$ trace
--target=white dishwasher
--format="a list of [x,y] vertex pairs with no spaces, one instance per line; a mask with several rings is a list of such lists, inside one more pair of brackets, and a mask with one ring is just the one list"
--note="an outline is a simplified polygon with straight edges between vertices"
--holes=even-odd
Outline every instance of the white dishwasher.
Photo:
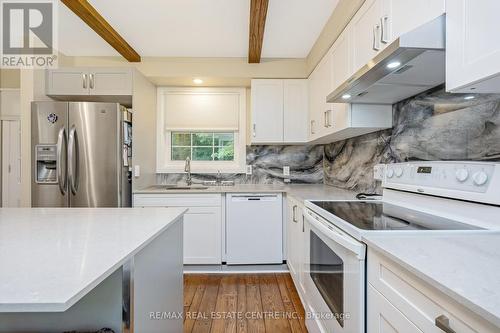
[[283,239],[282,198],[282,194],[270,193],[266,194],[227,194],[226,199],[226,264],[281,264],[283,260],[283,250],[282,243]]

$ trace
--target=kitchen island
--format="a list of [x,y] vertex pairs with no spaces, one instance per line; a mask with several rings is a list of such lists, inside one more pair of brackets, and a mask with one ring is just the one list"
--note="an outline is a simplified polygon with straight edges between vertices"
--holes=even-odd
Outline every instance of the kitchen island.
[[18,332],[33,331],[56,332],[77,330],[90,331],[106,327],[118,332],[182,332],[182,318],[178,315],[183,310],[182,293],[182,221],[185,210],[181,208],[122,209],[118,208],[27,208],[23,209],[0,209],[0,332]]

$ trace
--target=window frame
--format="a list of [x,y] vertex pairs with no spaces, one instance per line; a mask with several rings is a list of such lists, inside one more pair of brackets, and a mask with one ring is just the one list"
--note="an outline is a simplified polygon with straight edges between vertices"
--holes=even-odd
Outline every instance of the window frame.
[[[197,160],[193,158],[193,150],[196,148],[211,148],[212,152],[212,160],[204,160],[210,162],[222,161],[227,162],[232,162],[235,160],[234,151],[234,131],[170,131],[172,141],[173,134],[178,133],[184,135],[189,135],[191,144],[189,145],[175,145],[171,142],[170,148],[171,150],[171,155],[170,157],[172,161],[181,161],[172,159],[172,152],[173,148],[189,148],[190,152],[190,156],[192,161],[204,161],[202,160]],[[230,160],[215,160],[213,155],[216,149],[224,148],[229,146],[219,145],[215,144],[215,135],[230,135],[232,138],[233,154],[233,158]],[[212,138],[212,144],[204,146],[194,144],[194,136],[199,134],[210,134]]]
[[[212,88],[190,87],[157,87],[157,136],[156,159],[156,173],[184,173],[185,161],[171,160],[172,132],[205,132],[226,133],[230,132],[234,133],[234,161],[191,161],[191,171],[194,173],[216,173],[220,171],[224,173],[244,173],[246,168],[246,109],[247,105],[245,88]],[[235,94],[239,96],[238,111],[238,129],[233,131],[218,128],[201,130],[194,128],[187,128],[172,130],[165,129],[165,110],[162,110],[164,99],[170,93],[181,93],[210,93]]]

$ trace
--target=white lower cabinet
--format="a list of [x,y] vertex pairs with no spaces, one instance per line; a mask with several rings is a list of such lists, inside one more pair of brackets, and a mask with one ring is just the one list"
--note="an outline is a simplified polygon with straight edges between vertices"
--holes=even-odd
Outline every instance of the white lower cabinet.
[[303,267],[304,263],[305,244],[304,221],[303,213],[305,208],[301,202],[291,197],[287,197],[286,231],[287,264],[292,278],[303,304],[305,304],[305,289],[302,276],[304,269]]
[[367,290],[367,305],[368,309],[367,318],[368,333],[413,333],[422,332],[407,318],[397,309],[381,294],[373,286],[369,284]]
[[184,217],[183,240],[184,260],[184,264],[221,264],[222,260],[222,223],[223,219],[222,210],[222,198],[221,194],[134,194],[134,207],[186,207],[187,211]]
[[[478,316],[465,307],[441,292],[433,286],[423,281],[396,263],[373,250],[369,248],[368,252],[367,325],[367,333],[398,332],[402,333],[421,332],[432,332],[436,333],[449,332],[472,333],[490,333],[500,331],[486,320]],[[442,322],[443,328],[438,328],[438,322]]]

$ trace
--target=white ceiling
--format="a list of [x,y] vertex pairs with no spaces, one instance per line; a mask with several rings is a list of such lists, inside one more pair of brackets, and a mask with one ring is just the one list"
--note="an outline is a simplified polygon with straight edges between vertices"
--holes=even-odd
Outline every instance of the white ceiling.
[[[248,53],[248,33],[250,0],[90,0],[90,2],[101,14],[141,56],[170,57],[246,57]],[[339,0],[270,0],[266,22],[262,58],[302,58],[306,57]],[[68,56],[115,56],[119,54],[112,48],[65,6],[60,3],[59,10],[59,50]]]

